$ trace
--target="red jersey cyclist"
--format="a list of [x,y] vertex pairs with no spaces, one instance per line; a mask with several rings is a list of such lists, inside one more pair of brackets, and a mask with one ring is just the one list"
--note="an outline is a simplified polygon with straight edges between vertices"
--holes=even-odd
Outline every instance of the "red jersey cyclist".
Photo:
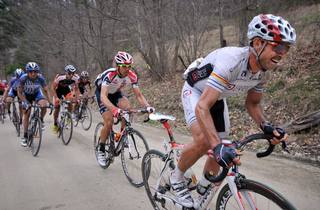
[[[86,71],[82,71],[81,74],[80,79],[78,81],[78,85],[80,92],[81,93],[83,97],[88,97],[88,93],[86,87],[88,84],[91,95],[95,97],[91,83],[91,79],[89,77],[89,73]],[[84,103],[87,105],[88,101],[88,99],[85,99]]]
[[[73,101],[73,94],[70,89],[69,86],[73,84],[74,84],[74,89],[77,101],[79,98],[79,93],[78,82],[79,76],[75,73],[76,69],[75,67],[71,65],[67,65],[65,68],[65,74],[57,74],[55,78],[51,89],[53,95],[55,99],[55,108],[53,116],[54,118],[53,133],[57,135],[57,119],[59,114],[60,108],[60,101],[62,100],[62,96],[64,96],[66,100]],[[74,106],[70,103],[68,109],[71,114],[74,110]]]
[[[115,68],[111,68],[98,75],[95,81],[96,88],[95,92],[99,109],[104,121],[105,126],[102,129],[100,134],[101,140],[98,157],[98,161],[101,166],[106,165],[106,159],[105,144],[106,140],[110,133],[113,123],[113,117],[117,117],[121,114],[122,110],[126,109],[131,110],[131,106],[129,101],[120,89],[127,84],[131,84],[134,93],[139,103],[150,113],[156,110],[150,106],[145,98],[142,94],[138,86],[138,82],[137,77],[130,69],[133,62],[132,56],[125,52],[118,52],[115,56]],[[124,128],[124,123],[122,123],[121,130]]]

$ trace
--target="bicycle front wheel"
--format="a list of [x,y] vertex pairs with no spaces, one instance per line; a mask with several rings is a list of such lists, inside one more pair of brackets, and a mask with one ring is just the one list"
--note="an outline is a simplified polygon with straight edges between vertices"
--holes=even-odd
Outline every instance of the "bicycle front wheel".
[[[239,194],[242,199],[242,204],[244,207],[244,209],[275,210],[279,209],[290,210],[294,210],[296,209],[290,202],[277,192],[265,185],[261,183],[252,180],[244,179],[239,181],[241,182],[240,187],[238,187]],[[218,197],[216,205],[216,210],[226,210],[239,209],[239,206],[234,198],[230,199],[233,195],[227,183],[221,190]]]
[[125,174],[127,178],[132,185],[136,187],[140,187],[143,186],[143,180],[142,173],[140,169],[142,164],[142,160],[144,155],[149,149],[147,142],[143,136],[140,132],[134,129],[132,129],[127,136],[124,136],[122,140],[121,156],[122,166]]
[[[113,149],[113,144],[110,143],[114,141],[113,135],[114,137],[114,133],[112,130],[106,141],[105,148],[107,155],[108,153],[108,157],[106,159],[106,164],[104,165],[99,164],[101,167],[105,169],[109,167],[109,166],[113,161],[113,159],[114,157],[109,156],[109,154],[113,153],[109,150]],[[100,135],[101,131],[104,126],[104,122],[100,122],[96,127],[94,134],[94,142],[93,142],[95,154],[98,161],[98,153],[100,149]]]
[[14,110],[13,113],[13,123],[15,127],[17,135],[18,135],[19,138],[20,134],[20,120],[17,110]]
[[83,107],[81,115],[82,126],[84,130],[89,130],[91,126],[92,122],[92,115],[91,110],[88,106],[84,105],[83,106]]
[[42,136],[42,123],[40,119],[36,119],[36,120],[32,128],[31,144],[31,148],[33,156],[37,156],[38,153],[40,149]]
[[65,112],[67,113],[64,113],[64,116],[61,123],[62,123],[61,131],[62,141],[65,145],[68,145],[71,140],[73,129],[73,123],[71,115],[69,112]]
[[145,189],[149,199],[154,209],[182,209],[178,207],[173,202],[169,201],[175,199],[174,194],[170,190],[169,176],[170,172],[175,168],[174,162],[166,163],[170,165],[165,166],[166,155],[159,151],[155,150],[150,150],[143,156],[142,167],[142,172]]

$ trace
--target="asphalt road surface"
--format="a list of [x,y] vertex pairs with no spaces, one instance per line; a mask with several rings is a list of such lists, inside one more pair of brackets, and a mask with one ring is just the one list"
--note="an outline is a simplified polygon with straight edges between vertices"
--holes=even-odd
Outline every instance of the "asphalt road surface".
[[[138,188],[133,187],[127,180],[123,172],[119,155],[108,169],[102,169],[97,163],[93,148],[93,135],[95,127],[102,118],[96,111],[93,115],[93,124],[89,131],[83,130],[81,126],[74,128],[73,137],[69,145],[65,146],[60,139],[52,133],[53,117],[47,115],[45,119],[46,129],[43,133],[43,139],[40,151],[37,157],[33,157],[29,147],[20,147],[21,138],[17,136],[11,122],[6,119],[4,124],[0,124],[0,210],[45,210],[56,209],[63,210],[124,209],[153,209],[145,193],[144,187]],[[256,180],[269,186],[281,193],[298,209],[319,209],[320,197],[320,168],[315,166],[304,163],[272,156],[258,160],[253,152],[245,151],[240,170],[248,178]],[[141,132],[148,142],[150,148],[164,151],[161,144],[161,136],[168,137],[165,129],[157,126],[133,123],[133,127]],[[192,140],[190,136],[174,132],[175,139],[186,144]],[[199,180],[202,169],[203,158],[193,168]],[[214,199],[211,205],[214,206]]]

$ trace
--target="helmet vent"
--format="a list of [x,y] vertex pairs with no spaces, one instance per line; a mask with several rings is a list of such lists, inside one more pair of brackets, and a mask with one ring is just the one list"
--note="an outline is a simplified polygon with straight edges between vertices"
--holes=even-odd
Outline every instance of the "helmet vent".
[[282,34],[280,34],[280,37],[283,39],[287,39],[285,38],[287,37]]
[[290,30],[291,28],[290,24],[287,24],[287,26]]
[[289,32],[287,28],[285,28],[285,31],[288,36],[289,34]]
[[267,34],[267,30],[263,28],[261,30],[262,33]]
[[270,20],[274,23],[276,23],[276,21],[275,20],[271,18]]
[[267,21],[263,21],[261,22],[265,25],[268,25],[268,22]]
[[267,34],[271,37],[275,37],[275,34],[273,33],[269,33]]
[[278,23],[283,25],[283,23],[281,19],[280,20],[279,18]]
[[280,24],[278,27],[281,32],[284,32],[284,30],[282,26]]
[[274,30],[274,27],[272,25],[268,25],[268,29],[273,30]]
[[255,27],[256,28],[258,29],[261,28],[260,24],[256,24]]

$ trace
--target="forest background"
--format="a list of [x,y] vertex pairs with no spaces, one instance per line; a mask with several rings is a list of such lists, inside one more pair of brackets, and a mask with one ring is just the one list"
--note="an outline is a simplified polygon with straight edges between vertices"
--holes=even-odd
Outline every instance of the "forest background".
[[[246,37],[248,23],[253,17],[261,13],[279,15],[290,22],[297,32],[297,42],[291,48],[286,57],[273,72],[273,78],[268,83],[261,103],[267,119],[275,125],[282,125],[304,115],[319,111],[320,103],[320,43],[319,39],[320,25],[320,0],[314,0],[165,0],[0,0],[0,79],[10,80],[16,68],[25,68],[26,63],[33,61],[39,64],[41,73],[46,79],[50,87],[56,74],[64,72],[64,67],[70,64],[74,65],[79,73],[84,70],[88,71],[93,81],[99,73],[114,66],[113,59],[117,51],[125,51],[132,54],[134,59],[133,70],[139,77],[139,86],[148,101],[158,111],[176,117],[176,121],[171,122],[173,129],[183,132],[189,132],[185,122],[180,96],[184,81],[182,75],[187,66],[198,57],[204,57],[212,51],[224,46],[245,46],[249,43]],[[316,164],[320,163],[320,137],[318,124],[308,129],[291,134],[288,143],[291,154],[287,156],[311,161]],[[228,99],[231,122],[231,139],[238,139],[249,134],[260,132],[258,127],[247,114],[244,104],[246,93]],[[130,88],[126,87],[123,91],[132,103],[132,108],[141,108],[137,103]],[[255,143],[251,146],[261,148],[262,145]],[[283,155],[279,147],[278,153]]]

